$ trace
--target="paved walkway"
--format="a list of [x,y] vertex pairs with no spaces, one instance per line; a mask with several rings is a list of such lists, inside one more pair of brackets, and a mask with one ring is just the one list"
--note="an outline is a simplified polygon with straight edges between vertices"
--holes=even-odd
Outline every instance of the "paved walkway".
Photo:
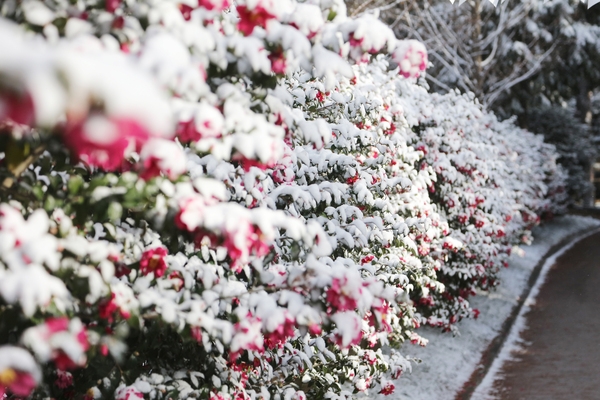
[[536,303],[526,316],[528,329],[520,336],[527,344],[517,360],[505,364],[498,376],[505,377],[494,384],[500,400],[600,400],[600,232],[582,240],[560,257],[548,273],[546,281],[540,289]]

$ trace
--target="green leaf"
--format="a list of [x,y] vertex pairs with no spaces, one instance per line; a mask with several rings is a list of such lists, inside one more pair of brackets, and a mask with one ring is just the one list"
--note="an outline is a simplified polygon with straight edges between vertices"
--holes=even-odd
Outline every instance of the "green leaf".
[[121,219],[123,212],[123,207],[120,203],[116,202],[111,202],[107,210],[107,215],[110,221],[116,222],[117,221]]
[[70,194],[75,194],[79,192],[82,187],[84,183],[84,181],[82,177],[78,175],[71,175],[68,182],[68,189]]

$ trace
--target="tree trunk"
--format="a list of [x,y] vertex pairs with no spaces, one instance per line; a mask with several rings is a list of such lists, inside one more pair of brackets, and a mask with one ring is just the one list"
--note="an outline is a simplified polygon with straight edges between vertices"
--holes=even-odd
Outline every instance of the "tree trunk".
[[[579,80],[578,94],[576,98],[576,116],[580,121],[582,123],[587,125],[589,130],[591,129],[592,117],[592,103],[591,98],[592,94],[588,80],[582,75]],[[586,165],[586,167],[589,172],[591,187],[589,192],[584,196],[583,207],[594,207],[595,201],[594,173],[593,166],[595,160],[590,159]]]
[[476,68],[475,73],[474,81],[477,87],[476,89],[477,93],[475,94],[479,97],[482,97],[483,84],[482,79],[483,72],[482,69],[482,58],[480,45],[481,41],[481,0],[474,0],[472,11],[473,35],[472,37],[473,49],[475,51],[476,55],[474,59]]

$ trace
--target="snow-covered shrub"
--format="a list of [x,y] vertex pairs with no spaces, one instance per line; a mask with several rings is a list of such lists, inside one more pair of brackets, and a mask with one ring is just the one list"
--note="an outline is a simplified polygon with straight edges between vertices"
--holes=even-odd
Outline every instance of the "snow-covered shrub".
[[[377,384],[385,371],[398,375],[409,365],[399,354],[384,355],[377,348],[391,340],[421,340],[412,330],[416,324],[407,294],[411,289],[405,271],[418,273],[418,280],[432,280],[432,270],[403,265],[392,249],[389,256],[397,271],[382,279],[372,262],[342,258],[344,246],[359,243],[363,252],[373,242],[390,247],[395,242],[410,241],[409,230],[424,231],[427,220],[406,221],[393,215],[363,217],[357,207],[348,207],[348,161],[334,167],[342,182],[322,176],[312,182],[310,160],[302,170],[304,158],[325,159],[333,130],[312,111],[304,118],[273,90],[284,73],[308,75],[326,89],[336,86],[340,74],[352,79],[354,73],[347,60],[365,60],[381,51],[392,52],[398,43],[389,30],[371,17],[351,21],[344,16],[343,3],[301,4],[280,1],[216,2],[112,2],[71,4],[30,2],[6,4],[1,11],[24,27],[2,22],[0,36],[2,50],[8,55],[0,60],[4,174],[0,226],[3,237],[1,290],[4,320],[15,319],[3,328],[10,344],[29,349],[43,369],[44,380],[36,395],[132,398],[205,397],[223,398],[331,396],[345,392],[341,385],[347,381],[361,391],[374,386],[391,393],[390,384]],[[20,396],[26,389],[12,385],[19,373],[30,373],[28,392],[42,380],[18,353],[4,372],[2,386]],[[288,201],[304,194],[315,196],[320,211],[302,217]],[[404,176],[385,182],[392,193],[411,190]],[[373,199],[360,181],[352,198],[372,207]],[[370,367],[349,367],[368,358]],[[410,75],[425,68],[422,61]]]
[[[471,116],[498,124],[468,99],[458,96],[435,97],[414,83],[428,61],[421,43],[397,41],[390,30],[371,16],[347,19],[343,1],[228,0],[31,2],[3,2],[0,23],[0,185],[0,390],[20,396],[93,399],[180,398],[242,399],[253,398],[349,398],[356,390],[391,394],[395,387],[388,381],[410,367],[409,361],[392,348],[406,340],[425,345],[415,330],[423,322],[449,327],[455,322],[436,271],[473,283],[472,263],[453,264],[472,254],[480,261],[528,231],[519,213],[536,213],[545,206],[546,182],[554,180],[552,150],[539,141],[521,153],[479,129]],[[461,171],[461,181],[442,189],[435,153],[445,162],[471,154],[445,151],[438,141],[452,128],[469,131],[463,144],[476,146],[499,173],[493,184]],[[476,205],[483,218],[518,216],[502,235],[470,237],[447,207],[447,195],[465,204],[479,193],[497,198],[498,212]],[[460,114],[448,109],[455,101],[461,104]],[[431,139],[427,155],[420,143]],[[512,173],[515,183],[501,180]]]
[[[556,165],[556,148],[543,142],[543,137],[518,128],[512,121],[499,122],[494,115],[484,111],[470,96],[455,93],[428,95],[422,89],[418,101],[405,102],[405,108],[415,104],[420,116],[414,127],[416,135],[414,146],[424,152],[423,167],[432,166],[438,179],[429,188],[432,201],[436,204],[449,225],[452,237],[463,245],[459,251],[449,251],[436,277],[445,285],[445,292],[420,299],[426,307],[422,312],[428,316],[428,309],[437,311],[429,316],[429,323],[450,328],[446,321],[453,322],[471,314],[478,315],[478,310],[471,310],[467,299],[479,289],[489,289],[498,283],[496,276],[500,267],[505,267],[513,246],[531,242],[531,229],[540,222],[540,216],[548,217],[565,211],[564,184],[564,171]],[[402,91],[409,90],[404,82]]]
[[590,181],[590,171],[597,154],[597,149],[591,145],[593,141],[590,129],[575,118],[569,110],[561,107],[547,107],[549,108],[536,109],[527,114],[526,119],[527,128],[533,132],[543,134],[546,141],[555,145],[559,156],[557,161],[568,171],[568,178],[566,188],[571,202],[580,204],[593,196],[593,185]]

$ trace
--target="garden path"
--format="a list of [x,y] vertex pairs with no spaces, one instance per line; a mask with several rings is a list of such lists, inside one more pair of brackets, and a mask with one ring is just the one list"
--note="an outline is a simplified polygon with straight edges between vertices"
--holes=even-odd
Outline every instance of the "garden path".
[[580,241],[558,258],[548,273],[546,280],[540,289],[536,302],[526,315],[527,327],[520,335],[525,344],[514,359],[505,363],[498,375],[502,378],[494,383],[495,398],[503,400],[593,400],[600,399],[600,232]]

